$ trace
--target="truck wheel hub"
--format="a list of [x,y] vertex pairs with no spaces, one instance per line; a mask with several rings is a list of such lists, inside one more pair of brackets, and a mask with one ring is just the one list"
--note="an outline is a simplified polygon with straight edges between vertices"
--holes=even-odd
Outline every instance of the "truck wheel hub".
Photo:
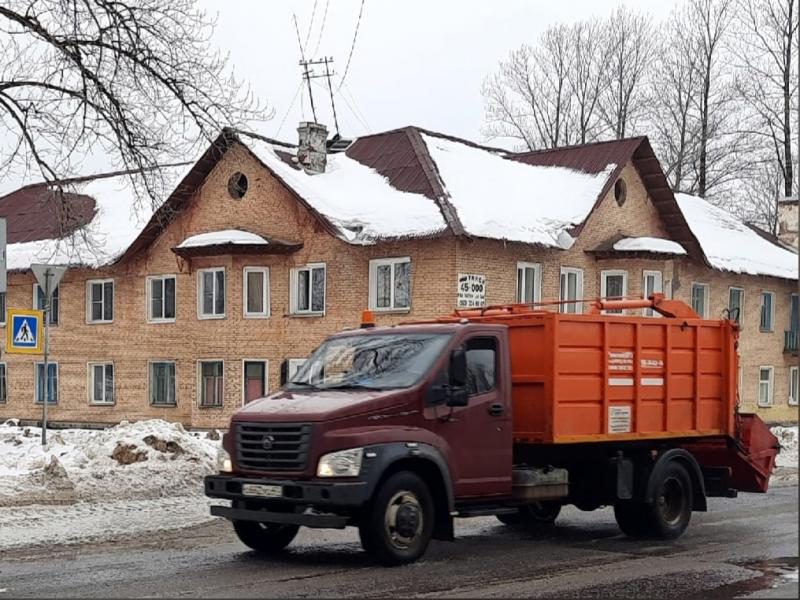
[[388,503],[385,518],[385,524],[386,530],[393,544],[399,547],[406,547],[413,543],[423,528],[423,515],[419,501],[413,492],[403,491],[394,495]]
[[406,504],[399,507],[397,512],[396,525],[397,532],[402,536],[408,538],[413,537],[417,530],[419,523],[419,511],[415,506]]

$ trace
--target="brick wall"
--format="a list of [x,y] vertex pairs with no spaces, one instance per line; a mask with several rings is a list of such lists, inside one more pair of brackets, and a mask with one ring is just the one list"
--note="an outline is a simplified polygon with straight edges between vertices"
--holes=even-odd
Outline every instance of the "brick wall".
[[[675,295],[685,294],[688,280],[696,275],[717,283],[712,286],[712,314],[720,313],[725,281],[746,281],[746,286],[758,286],[757,278],[737,278],[681,261],[619,258],[598,260],[586,251],[615,235],[667,237],[632,165],[626,165],[627,201],[620,208],[611,192],[589,219],[574,246],[566,251],[495,240],[458,240],[452,237],[400,241],[371,246],[348,245],[325,232],[312,215],[242,148],[234,146],[211,173],[202,188],[147,251],[127,262],[98,270],[71,268],[60,285],[60,323],[52,329],[52,358],[59,364],[59,403],[48,412],[55,421],[113,423],[123,419],[164,418],[199,427],[223,426],[243,401],[243,360],[269,360],[268,389],[278,388],[281,361],[288,357],[305,357],[328,333],[357,325],[361,310],[367,307],[369,259],[410,256],[412,308],[406,311],[377,314],[378,325],[448,313],[457,303],[457,273],[479,273],[487,276],[487,303],[515,301],[517,260],[541,264],[542,298],[558,298],[561,266],[584,269],[584,296],[599,296],[602,269],[625,269],[628,273],[628,294],[640,294],[643,270],[661,270],[664,280],[678,279],[682,284]],[[185,261],[170,250],[191,234],[237,227],[270,237],[303,242],[303,249],[288,255],[209,256]],[[775,365],[775,406],[761,411],[766,417],[784,421],[792,412],[778,407],[788,384],[788,359],[782,353],[782,323],[787,320],[789,283],[770,280],[777,294],[776,333],[767,335],[745,330],[741,347],[747,350],[746,388],[756,389],[747,379],[756,363]],[[289,271],[294,267],[317,262],[327,263],[325,316],[291,316],[289,312]],[[0,417],[40,418],[41,407],[33,403],[33,365],[40,357],[2,353],[7,366],[8,398],[0,407]],[[226,313],[223,319],[197,319],[197,269],[222,266],[226,273]],[[149,323],[147,319],[146,277],[163,274],[176,275],[176,320],[170,323]],[[243,306],[243,270],[247,265],[269,268],[271,315],[267,318],[245,318]],[[164,359],[176,362],[177,404],[173,407],[154,407],[149,403],[148,361]],[[86,324],[86,280],[107,277],[115,279],[114,323]],[[198,359],[224,360],[224,400],[222,408],[200,408],[198,397]],[[90,405],[88,363],[97,361],[114,363],[116,403],[112,406]],[[25,273],[10,273],[7,307],[28,308],[32,304],[33,276]],[[249,178],[248,192],[241,200],[232,200],[227,191],[228,178],[239,170]],[[755,292],[748,287],[746,308],[754,307]]]

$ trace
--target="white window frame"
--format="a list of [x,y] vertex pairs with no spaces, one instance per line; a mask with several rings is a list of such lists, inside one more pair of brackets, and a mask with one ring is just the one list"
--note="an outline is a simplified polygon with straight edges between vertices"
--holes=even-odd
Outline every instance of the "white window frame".
[[[175,323],[177,316],[177,307],[178,303],[177,298],[178,293],[177,284],[177,276],[174,274],[162,274],[158,275],[151,275],[146,278],[146,291],[145,295],[147,323]],[[170,318],[160,317],[154,317],[152,314],[152,283],[155,281],[163,281],[167,279],[174,279],[175,308],[174,312],[175,316]],[[162,284],[162,294],[164,288]]]
[[[559,300],[563,302],[570,299],[564,297],[565,291],[565,287],[561,279],[571,274],[576,274],[576,299],[583,299],[584,289],[584,270],[579,268],[565,267],[561,267],[559,278]],[[559,308],[561,313],[581,314],[584,308],[582,303],[576,302],[572,302],[569,304],[561,304]],[[574,307],[574,311],[569,311],[570,304]]]
[[[36,281],[32,285],[32,308],[35,310],[40,310],[38,307],[38,289],[42,287]],[[54,295],[57,291],[59,296],[58,309],[56,316],[57,318],[55,323],[53,323],[52,318],[52,306],[51,309],[51,318],[48,323],[48,325],[53,326],[58,326],[60,319],[60,293],[59,286],[56,286],[53,291]]]
[[[116,367],[113,361],[91,361],[87,363],[88,396],[90,405],[97,406],[114,406],[116,403]],[[95,400],[93,395],[94,391],[94,368],[98,366],[103,366],[103,376],[105,379],[106,373],[106,367],[111,366],[113,375],[112,386],[113,401],[109,402],[105,400],[105,382],[104,380],[103,391],[104,401],[99,401]]]
[[[38,369],[40,365],[44,368],[44,361],[37,361],[33,363],[34,375],[33,396],[34,404],[40,406],[47,402],[46,393],[43,396],[43,402],[39,403],[37,398],[39,386]],[[55,402],[51,403],[48,403],[48,406],[56,406],[59,404],[60,394],[60,382],[59,363],[55,361],[48,361],[48,370],[51,364],[55,366]],[[45,392],[46,392],[48,372],[44,372],[45,388]]]
[[[642,270],[642,294],[645,299],[647,299],[647,278],[653,276],[655,277],[653,293],[662,293],[663,295],[664,285],[663,272],[655,270]],[[642,316],[653,317],[660,317],[660,314],[651,308],[642,308]]]
[[[800,396],[800,367],[796,366],[790,366],[789,371],[789,383],[788,404],[791,406],[798,406],[798,396]],[[794,390],[794,396],[792,395],[795,377],[798,380]]]
[[704,319],[708,318],[710,297],[710,283],[696,282],[691,282],[689,304],[694,311],[693,301],[694,293],[694,287],[697,286],[702,288],[704,301],[703,302],[703,314],[698,315]]
[[3,378],[5,381],[5,398],[0,394],[0,404],[6,404],[8,401],[8,393],[9,389],[8,380],[8,367],[6,361],[0,361],[0,368],[2,368],[3,374]]
[[[763,365],[758,367],[759,371],[757,399],[757,403],[759,407],[770,407],[774,405],[774,366]],[[766,382],[768,385],[768,400],[764,403],[761,398],[761,386],[765,381],[761,379],[761,370],[768,370],[770,374],[769,378]]]
[[[173,408],[177,407],[179,398],[178,395],[179,390],[178,381],[178,377],[177,360],[173,359],[150,359],[147,364],[147,380],[148,384],[147,389],[147,400],[148,406],[162,408]],[[174,368],[174,403],[155,403],[152,399],[152,393],[153,379],[152,366],[155,364],[161,364],[163,363],[172,364]]]
[[[541,302],[541,297],[542,278],[541,271],[541,264],[528,262],[518,261],[516,268],[516,301],[519,303]],[[534,298],[531,300],[527,300],[522,297],[522,291],[527,287],[525,279],[524,269],[534,269]],[[520,289],[520,270],[523,270],[522,279],[522,289]]]
[[[229,300],[227,290],[228,280],[225,267],[208,267],[206,268],[201,268],[197,270],[197,316],[199,320],[218,319],[225,319]],[[223,272],[223,289],[224,301],[223,312],[219,314],[215,313],[207,314],[203,312],[203,275],[208,272],[214,273]],[[217,297],[216,290],[216,274],[213,279],[214,287],[212,298],[212,308],[216,306],[216,301]]]
[[[369,288],[369,293],[368,304],[370,309],[379,312],[409,312],[412,306],[411,289],[411,256],[397,257],[375,259],[369,260],[369,274],[368,278]],[[395,307],[395,265],[409,263],[409,292],[408,296],[409,304],[407,307]],[[377,307],[377,269],[382,266],[390,266],[390,306],[386,307]]]
[[0,292],[0,298],[2,298],[2,301],[0,301],[0,327],[4,327],[6,323],[6,316],[7,292]]
[[[197,381],[196,379],[197,389],[196,400],[198,408],[218,409],[224,407],[226,381],[225,370],[225,361],[221,358],[205,358],[196,360]],[[222,388],[220,402],[219,404],[202,404],[202,393],[203,389],[202,382],[202,365],[206,363],[221,363],[222,381]]]
[[[115,301],[115,289],[116,287],[114,278],[106,278],[102,279],[91,279],[86,281],[86,320],[87,324],[100,324],[113,323],[117,309]],[[106,298],[105,293],[105,283],[111,283],[112,318],[108,319],[102,318],[95,321],[92,317],[92,285],[101,285],[103,290],[103,297],[102,304],[103,308],[102,312],[105,313]]]
[[[759,332],[770,333],[775,331],[776,295],[774,292],[767,290],[762,290],[760,298],[761,300],[759,314]],[[761,316],[764,308],[764,296],[768,294],[771,298],[770,308],[771,306],[769,328],[763,328]]]
[[729,286],[729,295],[727,307],[730,312],[731,306],[731,292],[735,290],[739,291],[741,295],[740,298],[741,298],[738,318],[738,322],[741,327],[743,323],[745,302],[745,289],[741,287],[737,286]]
[[[628,270],[613,269],[611,270],[601,270],[601,298],[606,298],[607,294],[607,279],[610,277],[619,276],[623,276],[623,283],[622,298],[626,297],[628,293]],[[625,314],[624,310],[616,309],[612,311],[602,311],[602,314]]]
[[260,358],[245,358],[241,360],[242,370],[242,406],[246,405],[246,363],[264,363],[264,394],[265,396],[269,394],[269,360]]
[[[270,298],[270,278],[269,267],[251,266],[247,266],[243,268],[242,298],[243,300],[243,316],[246,318],[269,318],[271,313]],[[262,273],[264,280],[262,301],[264,310],[260,312],[252,312],[248,311],[248,291],[249,284],[248,273]]]
[[[305,265],[292,268],[290,271],[290,314],[297,316],[324,316],[326,312],[327,302],[327,268],[326,263],[322,262],[316,263],[309,263]],[[298,310],[298,304],[297,291],[298,275],[300,271],[309,271],[309,308],[304,310]],[[323,268],[323,307],[321,311],[317,310],[313,310],[313,269]]]

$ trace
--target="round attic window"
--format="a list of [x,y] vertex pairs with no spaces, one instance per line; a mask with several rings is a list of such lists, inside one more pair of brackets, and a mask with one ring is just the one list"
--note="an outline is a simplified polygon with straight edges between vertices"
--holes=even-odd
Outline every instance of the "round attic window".
[[246,193],[248,189],[248,179],[242,172],[236,172],[228,179],[228,194],[234,199],[241,199]]
[[618,205],[621,206],[625,203],[626,197],[627,187],[625,181],[621,178],[616,181],[614,188],[614,193],[615,199]]

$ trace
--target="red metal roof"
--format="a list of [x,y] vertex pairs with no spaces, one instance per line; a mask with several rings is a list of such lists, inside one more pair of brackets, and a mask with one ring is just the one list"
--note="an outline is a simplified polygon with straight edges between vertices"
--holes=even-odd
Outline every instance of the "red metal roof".
[[565,167],[589,173],[599,173],[610,164],[622,166],[630,160],[634,152],[645,138],[641,137],[635,137],[618,140],[613,140],[520,153],[508,155],[509,159],[532,165]]
[[47,239],[55,239],[68,235],[91,221],[94,217],[96,209],[95,200],[90,196],[66,192],[59,198],[58,193],[44,184],[37,184],[18,189],[0,199],[0,217],[6,218],[7,228],[7,243],[10,244]]

